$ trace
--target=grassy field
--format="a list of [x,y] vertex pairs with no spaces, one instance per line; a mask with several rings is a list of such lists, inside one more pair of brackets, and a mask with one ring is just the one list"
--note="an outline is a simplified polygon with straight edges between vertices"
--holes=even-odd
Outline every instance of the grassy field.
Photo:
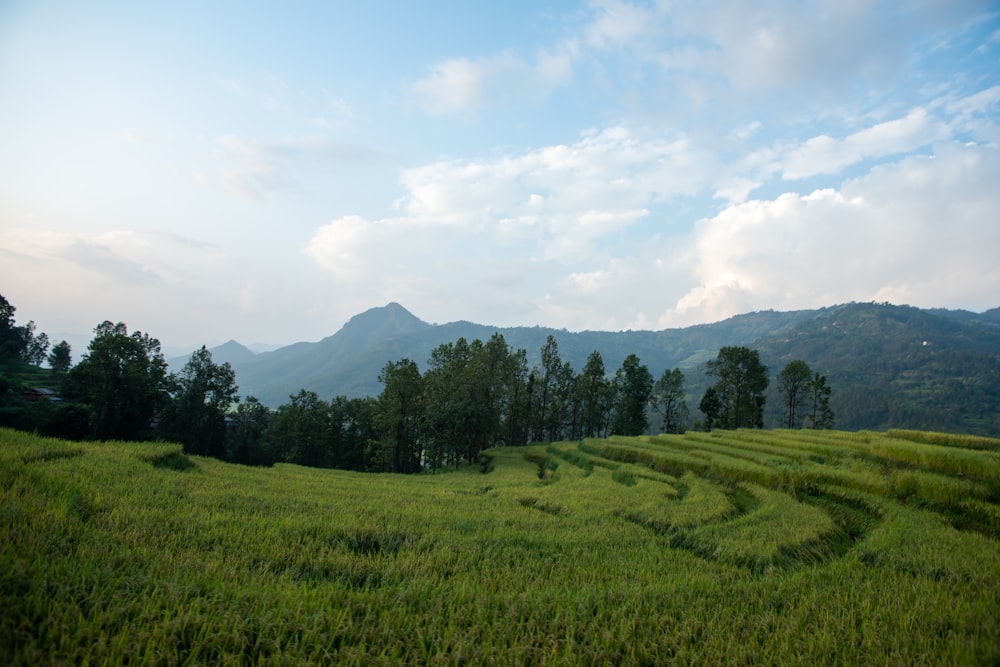
[[125,443],[75,444],[0,429],[0,664],[532,664],[808,664],[930,665],[997,664],[1000,649],[1000,441],[902,431],[889,434],[800,431],[745,431],[598,440],[488,451],[479,466],[436,475],[367,475],[281,465],[261,470],[183,455],[177,445]]

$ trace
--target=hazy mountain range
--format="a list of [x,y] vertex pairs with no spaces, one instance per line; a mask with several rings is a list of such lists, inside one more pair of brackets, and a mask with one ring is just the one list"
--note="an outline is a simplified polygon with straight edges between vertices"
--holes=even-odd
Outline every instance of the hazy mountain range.
[[[903,427],[951,430],[1000,435],[1000,307],[981,313],[958,310],[924,309],[886,304],[853,303],[812,310],[752,312],[715,323],[659,331],[575,332],[539,327],[494,327],[463,321],[441,324],[425,323],[396,302],[355,315],[338,332],[317,342],[302,342],[259,354],[233,340],[211,349],[214,361],[233,365],[242,396],[252,395],[274,408],[304,387],[323,397],[377,395],[382,389],[376,377],[387,362],[409,357],[424,369],[433,348],[460,338],[486,340],[498,331],[512,348],[525,348],[530,366],[539,362],[540,350],[549,335],[555,336],[561,357],[579,371],[592,351],[600,351],[609,374],[613,374],[628,354],[635,353],[657,378],[666,369],[678,367],[685,372],[693,415],[700,395],[709,382],[702,366],[725,345],[738,345],[757,348],[774,377],[789,360],[801,359],[828,378],[839,429]],[[168,359],[173,370],[180,370],[188,357]],[[778,413],[776,396],[769,403],[773,420]]]

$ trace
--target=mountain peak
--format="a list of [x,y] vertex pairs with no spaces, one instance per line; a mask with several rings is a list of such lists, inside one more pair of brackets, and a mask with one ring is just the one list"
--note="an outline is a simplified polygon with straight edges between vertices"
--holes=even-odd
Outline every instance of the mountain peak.
[[333,355],[340,357],[356,355],[377,343],[420,331],[433,326],[416,317],[397,302],[391,302],[385,306],[372,308],[354,316],[336,333],[323,341],[324,344],[330,344]]
[[390,302],[384,306],[371,308],[350,318],[341,331],[357,327],[371,328],[376,327],[402,328],[408,330],[412,328],[429,325],[418,318],[397,302]]

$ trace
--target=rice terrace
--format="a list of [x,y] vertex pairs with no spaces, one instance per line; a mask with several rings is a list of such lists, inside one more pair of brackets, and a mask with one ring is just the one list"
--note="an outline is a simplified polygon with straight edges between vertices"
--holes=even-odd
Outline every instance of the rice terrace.
[[179,444],[109,442],[73,443],[2,429],[0,444],[0,662],[9,665],[70,664],[802,664],[934,665],[997,664],[1000,651],[1000,440],[911,431],[869,432],[746,430],[599,439],[487,450],[476,465],[430,475],[368,474],[280,465],[254,468],[183,454]]

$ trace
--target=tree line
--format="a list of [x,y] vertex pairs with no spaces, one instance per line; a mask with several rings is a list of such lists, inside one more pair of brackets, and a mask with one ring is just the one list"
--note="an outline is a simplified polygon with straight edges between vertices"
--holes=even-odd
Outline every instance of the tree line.
[[[50,357],[51,372],[61,380],[61,401],[37,401],[20,424],[1,416],[5,424],[74,439],[113,440],[159,439],[183,443],[185,453],[210,456],[242,464],[269,465],[279,462],[364,471],[419,472],[476,461],[483,450],[493,447],[614,435],[639,435],[649,432],[680,433],[689,428],[761,428],[769,372],[754,349],[724,346],[705,369],[713,381],[697,405],[704,418],[692,422],[681,369],[667,369],[657,378],[631,353],[612,374],[596,349],[578,372],[561,358],[555,337],[549,336],[540,351],[540,362],[529,368],[525,349],[512,349],[498,332],[487,341],[459,339],[434,348],[422,373],[415,361],[406,358],[386,363],[378,377],[383,389],[377,397],[324,399],[304,388],[274,411],[251,396],[240,400],[234,371],[228,363],[216,364],[205,346],[194,352],[180,373],[169,373],[158,340],[140,331],[129,332],[125,324],[106,321],[97,326],[86,353],[74,367],[59,365]],[[833,420],[825,377],[813,372],[804,361],[793,361],[777,376],[786,427],[832,428]],[[26,359],[24,331],[5,353],[14,352],[23,363],[38,362],[37,355]],[[16,328],[11,306],[1,336]]]

